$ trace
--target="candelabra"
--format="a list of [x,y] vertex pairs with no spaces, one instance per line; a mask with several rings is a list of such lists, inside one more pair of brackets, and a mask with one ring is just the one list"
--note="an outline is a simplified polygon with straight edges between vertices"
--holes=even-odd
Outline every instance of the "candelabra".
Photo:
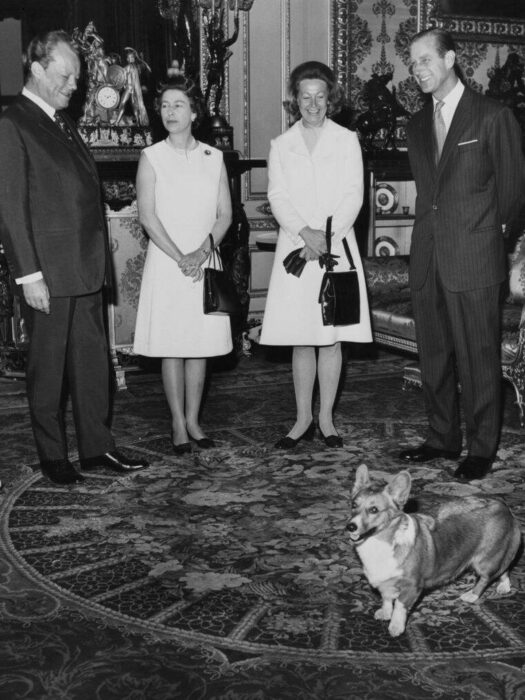
[[[226,64],[232,55],[231,47],[237,40],[239,33],[239,12],[249,12],[255,0],[157,0],[158,9],[161,16],[172,21],[175,27],[174,42],[174,58],[182,71],[196,80],[200,77],[201,59],[206,79],[204,98],[208,115],[200,135],[212,144],[224,149],[233,149],[233,131],[226,119],[220,112],[224,89]],[[197,26],[199,8],[201,12],[201,23],[205,49],[204,56],[199,56],[199,36]],[[226,17],[229,11],[233,11],[233,33],[228,37]]]

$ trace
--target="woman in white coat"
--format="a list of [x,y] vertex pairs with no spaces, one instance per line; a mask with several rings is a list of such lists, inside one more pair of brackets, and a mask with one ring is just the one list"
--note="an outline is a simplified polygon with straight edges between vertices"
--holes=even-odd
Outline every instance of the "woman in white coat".
[[[328,447],[340,447],[343,443],[334,426],[333,409],[341,373],[342,359],[341,342],[371,342],[372,338],[365,280],[353,226],[363,202],[363,169],[360,145],[356,134],[328,118],[342,107],[343,95],[330,68],[323,63],[308,61],[296,67],[291,73],[288,88],[290,99],[284,104],[294,124],[283,134],[272,141],[269,159],[269,179],[268,196],[272,211],[280,227],[261,333],[261,344],[294,346],[292,364],[297,413],[296,421],[288,434],[275,444],[278,449],[291,449],[302,439],[312,439],[315,431],[313,416],[313,393],[316,376],[319,382],[319,432]],[[346,238],[358,272],[361,311],[359,324],[344,326],[324,326],[318,296],[324,270],[319,265],[319,259],[326,251],[325,227],[328,216],[332,216],[332,254],[339,256],[337,270],[349,269],[342,242]],[[287,273],[283,265],[284,258],[298,247],[306,263],[300,277]]]

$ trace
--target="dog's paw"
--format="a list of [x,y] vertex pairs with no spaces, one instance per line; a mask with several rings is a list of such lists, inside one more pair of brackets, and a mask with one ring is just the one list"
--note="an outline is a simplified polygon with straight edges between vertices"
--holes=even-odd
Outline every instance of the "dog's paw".
[[496,588],[497,593],[501,595],[505,594],[509,594],[511,591],[511,587],[510,580],[508,575],[501,576],[498,584]]
[[466,592],[460,596],[460,600],[467,603],[474,603],[478,601],[479,600],[479,596],[471,591],[467,591],[469,592]]
[[399,636],[404,633],[405,629],[405,624],[398,620],[392,620],[389,625],[388,630],[390,636],[394,638]]
[[377,620],[390,620],[392,615],[392,609],[390,608],[391,609],[379,608],[374,614],[374,618]]

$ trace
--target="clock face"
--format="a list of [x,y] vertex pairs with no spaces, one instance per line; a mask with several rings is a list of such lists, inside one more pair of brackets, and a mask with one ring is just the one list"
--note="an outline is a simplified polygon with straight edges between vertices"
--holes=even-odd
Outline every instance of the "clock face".
[[104,85],[97,89],[96,100],[99,106],[104,109],[109,110],[114,109],[118,105],[120,98],[119,92],[113,87],[109,85]]

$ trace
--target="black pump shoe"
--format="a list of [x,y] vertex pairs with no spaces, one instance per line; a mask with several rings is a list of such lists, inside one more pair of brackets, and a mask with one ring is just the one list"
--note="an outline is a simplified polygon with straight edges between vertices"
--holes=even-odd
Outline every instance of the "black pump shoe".
[[171,441],[173,452],[177,455],[183,455],[191,452],[191,446],[190,442],[186,442],[178,444],[174,444],[174,434],[171,430]]
[[321,439],[322,439],[327,447],[332,448],[338,448],[343,447],[343,439],[338,435],[334,434],[326,436],[319,429]]
[[313,421],[312,422],[305,432],[297,438],[293,438],[286,436],[277,441],[274,446],[277,449],[292,449],[297,445],[299,441],[303,440],[308,441],[312,441],[314,437],[315,431],[315,425]]
[[185,443],[177,444],[172,443],[173,452],[177,455],[181,455],[192,452],[191,451],[191,444],[188,442]]

